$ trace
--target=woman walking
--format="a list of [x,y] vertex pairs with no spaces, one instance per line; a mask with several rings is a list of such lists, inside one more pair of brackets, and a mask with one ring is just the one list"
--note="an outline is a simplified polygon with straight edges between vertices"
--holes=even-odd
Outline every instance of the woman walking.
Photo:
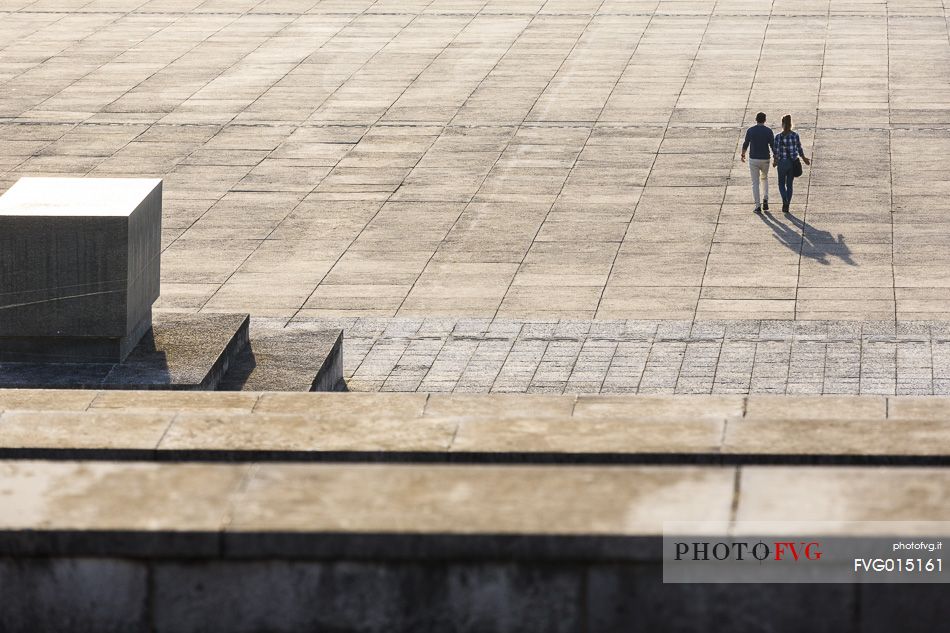
[[787,114],[782,119],[782,132],[775,136],[773,148],[773,166],[777,167],[778,179],[778,186],[783,202],[783,213],[788,213],[793,193],[793,184],[796,168],[801,176],[799,158],[808,166],[811,162],[804,154],[798,134],[792,131],[792,120],[791,115]]

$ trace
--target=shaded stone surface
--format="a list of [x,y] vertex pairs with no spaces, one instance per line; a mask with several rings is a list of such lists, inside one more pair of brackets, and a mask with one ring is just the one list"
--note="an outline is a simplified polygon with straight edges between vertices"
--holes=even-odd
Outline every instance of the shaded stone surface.
[[151,308],[159,293],[162,186],[161,179],[132,179],[22,178],[0,198],[0,356],[0,360],[48,360],[64,362],[121,361],[151,326]]
[[736,633],[796,633],[803,630],[834,633],[928,632],[941,630],[950,613],[943,585],[663,585],[659,564],[592,564],[586,560],[498,562],[445,559],[438,564],[399,562],[268,560],[220,561],[62,558],[6,559],[0,562],[0,585],[10,599],[0,604],[0,622],[9,633],[43,633],[63,630],[130,633],[206,631],[219,628],[234,632],[331,630],[395,633],[426,631],[541,633],[588,631],[592,633],[726,630]]
[[[582,574],[566,565],[535,569],[506,563],[432,566],[416,564],[389,565],[348,561],[320,564],[285,561],[257,561],[250,563],[221,562],[210,564],[175,563],[157,568],[154,591],[157,632],[198,633],[217,628],[235,633],[262,631],[294,633],[302,631],[359,631],[385,633],[432,631],[519,633],[571,633],[582,629],[583,617],[581,593]],[[268,613],[280,614],[279,618],[267,617]],[[419,608],[424,599],[427,608]]]
[[0,363],[0,387],[142,389],[183,389],[211,390],[217,386],[232,360],[247,344],[249,318],[245,315],[164,315],[122,363]]
[[46,631],[95,631],[99,633],[125,633],[148,630],[148,617],[146,608],[148,597],[148,567],[134,561],[110,559],[37,559],[29,560],[2,558],[0,562],[0,591],[5,595],[0,610],[0,628],[7,633],[28,633]]
[[346,388],[343,379],[343,332],[339,330],[278,330],[268,329],[258,330],[252,325],[251,341],[233,361],[218,387],[225,391],[332,391]]
[[[589,632],[710,631],[728,631],[732,633],[775,633],[785,631],[808,631],[816,633],[836,633],[864,631],[859,622],[855,621],[854,613],[859,603],[857,587],[843,584],[787,584],[783,585],[697,584],[663,584],[662,566],[597,565],[588,570],[586,590],[589,608]],[[892,627],[898,620],[890,620]]]
[[121,362],[152,328],[151,311],[133,327],[129,334],[116,337],[76,336],[55,336],[3,337],[0,341],[0,362],[76,363],[98,363]]
[[796,633],[803,630],[834,633],[927,632],[941,630],[950,613],[943,585],[662,585],[659,565],[591,564],[583,559],[559,562],[477,562],[447,559],[435,565],[403,562],[249,560],[227,561],[43,558],[0,560],[0,585],[10,599],[0,604],[0,622],[9,633],[43,633],[63,630],[131,633],[208,631],[216,628],[241,633],[329,630],[395,633],[441,630],[468,632],[554,633],[584,630],[592,633],[726,630],[736,633]]

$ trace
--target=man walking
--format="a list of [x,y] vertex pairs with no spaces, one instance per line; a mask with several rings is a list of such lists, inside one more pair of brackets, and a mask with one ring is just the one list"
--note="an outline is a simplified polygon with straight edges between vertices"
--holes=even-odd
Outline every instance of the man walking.
[[[774,141],[774,133],[766,124],[766,114],[760,111],[756,116],[757,124],[747,130],[741,153],[741,161],[746,163],[746,152],[751,147],[749,161],[755,206],[754,213],[761,214],[762,210],[768,211],[768,176],[770,161],[770,154]],[[762,196],[760,205],[760,181],[762,185]]]

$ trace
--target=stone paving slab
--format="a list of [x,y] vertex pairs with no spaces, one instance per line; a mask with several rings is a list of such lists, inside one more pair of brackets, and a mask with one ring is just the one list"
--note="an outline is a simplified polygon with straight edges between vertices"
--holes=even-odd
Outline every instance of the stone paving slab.
[[351,391],[486,393],[571,393],[849,395],[950,395],[950,322],[741,320],[707,321],[635,320],[534,320],[439,318],[397,319],[353,317],[336,319],[261,320],[256,327],[278,331],[306,331],[338,327],[344,330],[344,376]]
[[[456,2],[209,0],[205,2],[0,0],[0,193],[22,175],[162,177],[165,185],[161,308],[187,312],[247,312],[256,317],[433,316],[533,319],[670,319],[923,320],[944,318],[950,303],[950,259],[940,251],[950,235],[950,189],[940,176],[950,154],[950,43],[946,5],[938,0],[861,2],[670,1],[580,2],[503,0]],[[774,125],[790,111],[814,164],[797,183],[791,215],[753,216],[748,167],[737,159],[743,131],[763,109]]]

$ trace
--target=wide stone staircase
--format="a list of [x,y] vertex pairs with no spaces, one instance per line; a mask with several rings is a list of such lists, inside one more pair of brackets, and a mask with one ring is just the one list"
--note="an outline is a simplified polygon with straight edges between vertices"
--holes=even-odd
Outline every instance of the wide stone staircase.
[[836,527],[830,536],[848,537],[857,522],[903,521],[909,537],[926,536],[933,523],[950,521],[950,400],[931,397],[651,396],[515,395],[2,390],[0,405],[0,631],[23,631],[916,631],[943,631],[950,610],[942,584],[663,584],[663,522],[727,525],[813,521]]

